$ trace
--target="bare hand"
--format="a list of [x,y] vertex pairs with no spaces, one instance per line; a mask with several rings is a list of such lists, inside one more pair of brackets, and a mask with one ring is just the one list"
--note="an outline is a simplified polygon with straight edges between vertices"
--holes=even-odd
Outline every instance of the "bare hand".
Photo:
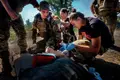
[[47,47],[45,51],[47,53],[54,53],[54,50],[52,48],[48,47]]
[[48,53],[52,53],[56,55],[58,57],[65,57],[65,55],[60,51],[56,51],[51,48],[47,47],[45,52]]

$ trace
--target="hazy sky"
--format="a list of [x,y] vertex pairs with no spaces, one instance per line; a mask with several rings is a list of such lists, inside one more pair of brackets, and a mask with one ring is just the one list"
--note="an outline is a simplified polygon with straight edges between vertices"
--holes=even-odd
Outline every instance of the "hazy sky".
[[[77,9],[77,11],[79,11],[85,14],[85,16],[93,16],[90,10],[90,6],[93,0],[74,0],[72,4],[73,7]],[[21,12],[24,22],[28,19],[30,19],[31,23],[33,21],[34,17],[39,11],[36,11],[38,10],[32,7],[34,6],[30,5],[26,5],[28,6],[25,6],[22,12]],[[39,2],[42,0],[37,0]]]

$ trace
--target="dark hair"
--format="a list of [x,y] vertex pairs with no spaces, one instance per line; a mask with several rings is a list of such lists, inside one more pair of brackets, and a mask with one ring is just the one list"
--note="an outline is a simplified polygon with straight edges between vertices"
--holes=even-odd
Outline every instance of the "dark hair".
[[46,1],[41,1],[40,4],[41,5],[39,6],[48,5],[50,4]]
[[79,17],[83,19],[85,19],[84,14],[83,14],[79,12],[75,12],[75,13],[70,14],[69,19],[72,20],[70,19],[75,20]]
[[49,3],[46,1],[41,1],[40,4],[40,10],[48,9],[49,11]]
[[76,12],[76,9],[75,8],[72,8],[71,12],[74,12],[72,13]]
[[69,11],[67,8],[62,8],[60,11],[60,12],[67,13],[68,15]]

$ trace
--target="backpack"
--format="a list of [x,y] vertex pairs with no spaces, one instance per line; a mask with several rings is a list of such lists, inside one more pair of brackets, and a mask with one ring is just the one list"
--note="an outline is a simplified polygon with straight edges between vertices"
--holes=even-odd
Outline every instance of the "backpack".
[[119,3],[118,5],[118,0],[98,0],[99,10],[99,15],[102,17],[104,17],[111,14],[111,13],[116,11],[114,10],[118,7]]

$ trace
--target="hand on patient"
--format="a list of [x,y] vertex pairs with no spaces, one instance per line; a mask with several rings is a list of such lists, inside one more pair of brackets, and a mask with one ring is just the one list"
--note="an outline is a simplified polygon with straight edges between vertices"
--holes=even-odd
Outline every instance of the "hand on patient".
[[59,50],[57,51],[51,48],[47,47],[45,51],[47,53],[52,53],[56,55],[58,57],[65,57],[65,55],[60,51]]
[[72,43],[68,43],[68,44],[63,43],[62,45],[61,43],[61,48],[58,50],[62,51],[66,50],[69,51],[73,50],[75,47],[76,46]]

